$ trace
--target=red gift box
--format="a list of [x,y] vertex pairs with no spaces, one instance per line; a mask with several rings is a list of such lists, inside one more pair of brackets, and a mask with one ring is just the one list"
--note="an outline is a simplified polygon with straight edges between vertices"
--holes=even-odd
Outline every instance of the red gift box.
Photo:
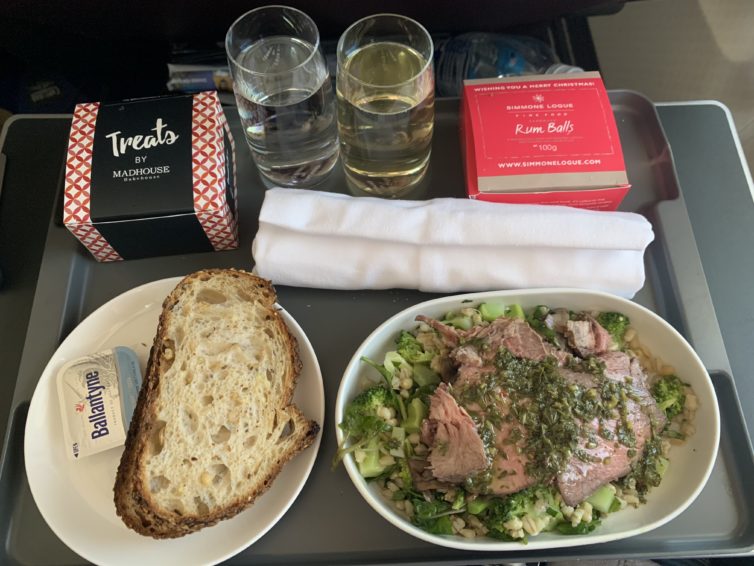
[[461,135],[468,196],[474,199],[496,202],[538,204],[555,204],[602,210],[615,210],[629,190],[622,150],[612,109],[599,72],[551,75],[471,80],[465,80],[461,112]]

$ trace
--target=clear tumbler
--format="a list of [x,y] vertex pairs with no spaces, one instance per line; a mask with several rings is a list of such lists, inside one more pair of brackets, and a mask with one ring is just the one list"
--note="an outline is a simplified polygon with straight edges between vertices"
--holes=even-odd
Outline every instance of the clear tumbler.
[[411,18],[392,14],[378,14],[355,22],[342,34],[337,47],[337,63],[336,88],[338,103],[338,126],[344,170],[349,183],[357,189],[379,196],[398,197],[413,189],[424,176],[429,165],[434,118],[433,42],[426,29]]
[[246,139],[266,186],[313,187],[323,181],[332,170],[338,158],[338,145],[333,90],[320,44],[319,32],[313,20],[299,10],[284,6],[267,6],[251,10],[236,20],[228,30],[225,43],[239,113]]

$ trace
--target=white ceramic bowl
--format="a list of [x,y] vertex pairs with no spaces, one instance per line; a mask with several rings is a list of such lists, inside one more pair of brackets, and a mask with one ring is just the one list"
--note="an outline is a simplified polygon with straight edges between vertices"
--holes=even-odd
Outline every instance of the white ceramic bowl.
[[415,317],[420,314],[439,318],[446,312],[494,299],[509,304],[517,303],[526,308],[542,304],[576,310],[618,311],[628,316],[641,341],[652,353],[675,367],[678,375],[692,386],[700,402],[695,420],[696,432],[683,446],[673,446],[670,455],[670,468],[661,485],[650,492],[647,504],[610,514],[594,532],[584,535],[565,536],[553,533],[544,533],[530,538],[525,548],[518,542],[505,542],[488,538],[467,539],[459,536],[434,535],[421,530],[395,511],[391,504],[380,496],[379,490],[362,478],[352,457],[347,455],[343,464],[357,489],[371,506],[393,525],[420,539],[440,545],[459,549],[499,551],[504,550],[532,550],[574,546],[607,542],[638,535],[661,526],[676,517],[692,503],[704,487],[713,467],[719,443],[719,412],[712,383],[702,362],[682,336],[664,320],[649,310],[633,302],[604,293],[566,289],[541,289],[476,293],[441,298],[418,304],[395,315],[379,326],[358,348],[346,369],[340,385],[335,408],[336,435],[340,444],[344,436],[336,424],[341,422],[345,406],[363,388],[365,376],[376,373],[359,360],[363,355],[381,361],[384,353],[395,348],[395,338],[401,329],[409,330],[416,326]]

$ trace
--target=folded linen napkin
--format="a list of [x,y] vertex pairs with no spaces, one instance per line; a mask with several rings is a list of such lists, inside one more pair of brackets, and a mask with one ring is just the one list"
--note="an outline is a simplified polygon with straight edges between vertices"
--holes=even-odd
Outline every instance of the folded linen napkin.
[[276,284],[337,289],[415,288],[427,292],[454,292],[543,287],[571,287],[601,290],[631,298],[644,284],[644,250],[653,239],[652,225],[641,215],[621,212],[604,212],[549,205],[511,205],[462,199],[442,198],[424,201],[390,200],[296,189],[268,189],[259,217],[259,230],[251,248],[258,274]]

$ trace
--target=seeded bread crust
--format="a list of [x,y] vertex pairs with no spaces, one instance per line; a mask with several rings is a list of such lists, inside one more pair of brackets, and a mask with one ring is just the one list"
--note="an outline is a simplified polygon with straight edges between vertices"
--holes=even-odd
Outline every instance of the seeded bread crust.
[[[270,282],[240,270],[211,269],[194,273],[184,278],[164,301],[155,339],[150,352],[146,373],[127,437],[114,488],[114,498],[117,513],[128,527],[143,535],[159,539],[180,537],[234,516],[251,505],[270,485],[290,459],[313,443],[319,430],[319,424],[306,418],[291,402],[301,365],[296,341],[275,308],[276,294]],[[248,328],[252,341],[257,333],[263,332],[274,338],[277,348],[273,391],[268,395],[276,398],[253,398],[260,390],[259,377],[249,377],[252,394],[241,399],[241,405],[231,405],[230,398],[239,399],[236,391],[223,391],[223,383],[214,385],[225,406],[210,396],[215,420],[218,410],[226,411],[230,420],[244,407],[251,411],[274,411],[274,415],[266,414],[260,422],[271,423],[270,430],[254,430],[254,447],[242,454],[232,454],[219,466],[229,478],[235,479],[253,467],[261,472],[247,475],[253,483],[245,484],[219,505],[209,505],[214,499],[206,493],[212,484],[194,483],[186,478],[204,478],[199,471],[172,475],[165,472],[157,478],[179,494],[175,505],[166,505],[152,474],[156,453],[175,461],[181,460],[188,470],[197,458],[191,454],[171,453],[173,449],[187,451],[185,446],[176,448],[169,444],[171,436],[163,430],[166,426],[157,413],[171,403],[180,403],[182,399],[160,399],[167,390],[176,391],[176,374],[170,370],[174,363],[191,364],[192,360],[168,337],[187,320],[175,320],[181,315],[200,316],[198,306],[190,303],[202,292],[211,293],[218,289],[226,295],[234,293],[252,301],[256,308],[262,309],[262,325]],[[217,447],[202,445],[211,443],[206,433],[197,438],[198,447],[217,452]],[[198,415],[198,431],[202,433],[202,415]],[[221,441],[229,451],[232,444],[222,437]],[[230,423],[225,431],[229,437],[234,428]],[[198,501],[199,508],[191,508],[190,501]],[[202,324],[201,319],[187,324]],[[239,460],[244,470],[237,469]],[[248,306],[239,303],[239,310]]]

